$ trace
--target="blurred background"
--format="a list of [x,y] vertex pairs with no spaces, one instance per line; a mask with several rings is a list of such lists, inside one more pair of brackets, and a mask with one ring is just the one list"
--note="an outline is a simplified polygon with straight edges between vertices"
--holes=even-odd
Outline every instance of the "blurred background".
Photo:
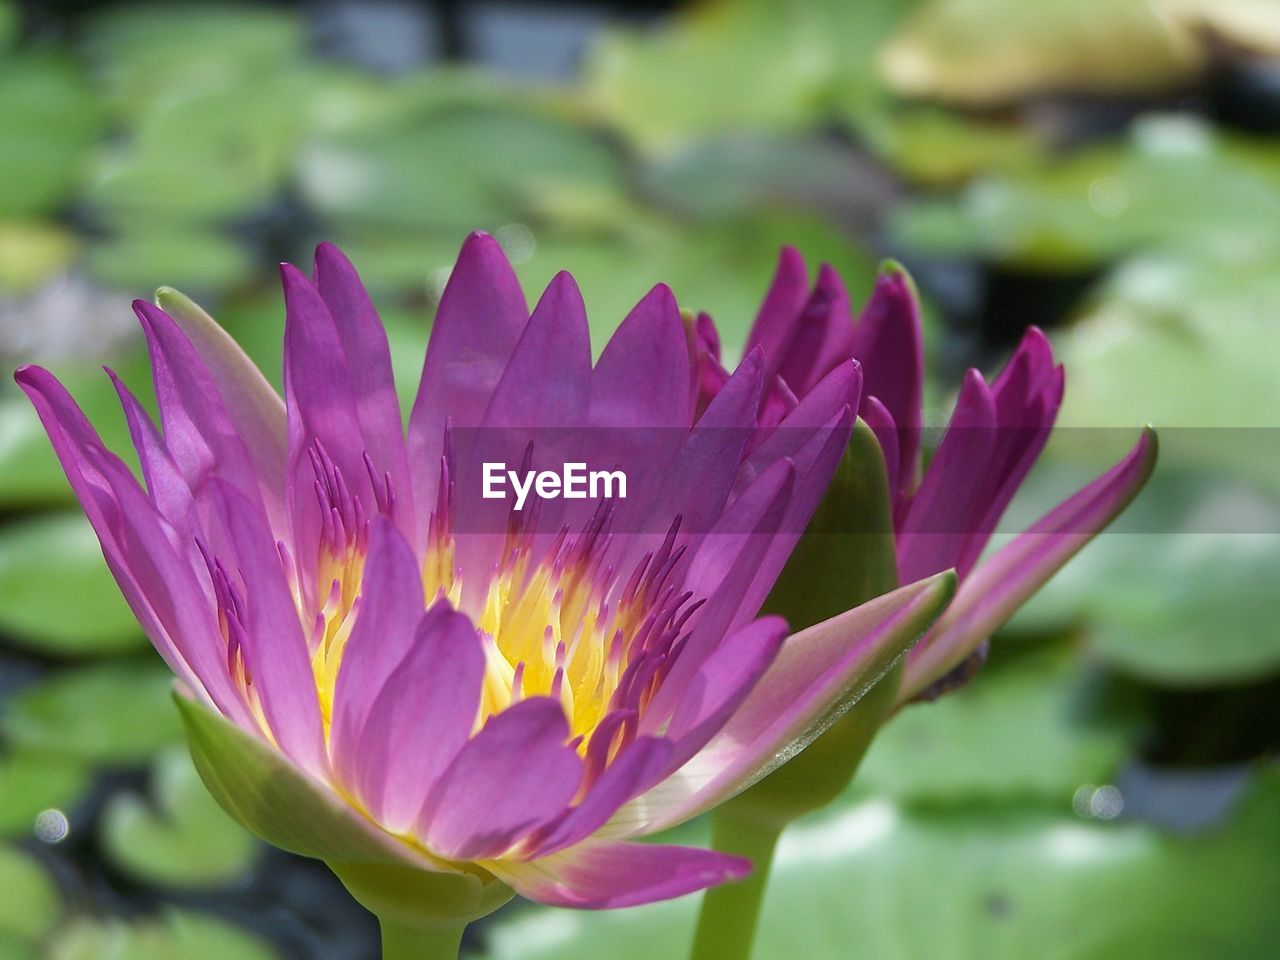
[[[1275,765],[1280,704],[1280,3],[1264,0],[726,0],[698,5],[444,0],[191,5],[0,1],[0,579],[0,960],[373,959],[376,927],[321,866],[263,848],[227,819],[202,789],[187,759],[165,672],[121,601],[32,412],[7,375],[21,361],[51,365],[118,450],[127,439],[102,362],[142,391],[149,381],[129,300],[172,284],[207,305],[278,381],[282,314],[274,263],[307,260],[318,239],[338,241],[360,268],[389,326],[402,391],[413,392],[433,309],[462,236],[478,227],[496,233],[533,297],[559,268],[572,269],[584,289],[597,345],[653,282],[670,282],[683,306],[711,311],[734,353],[741,345],[783,242],[836,266],[860,301],[881,256],[903,260],[927,297],[931,423],[941,423],[965,366],[994,371],[1027,323],[1045,326],[1069,370],[1062,429],[1004,525],[1012,531],[1128,447],[1144,420],[1162,427],[1162,467],[1131,514],[1087,550],[996,639],[988,669],[960,694],[904,712],[882,733],[847,800],[789,834],[772,885],[756,958],[1274,958],[1280,950],[1280,776]],[[488,960],[666,960],[684,955],[696,900],[601,916],[512,905],[469,933],[471,956]]]

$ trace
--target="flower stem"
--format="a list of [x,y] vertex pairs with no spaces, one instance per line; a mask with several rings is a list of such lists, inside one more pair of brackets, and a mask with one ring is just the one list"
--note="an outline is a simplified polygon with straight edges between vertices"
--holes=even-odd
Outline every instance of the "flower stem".
[[754,869],[744,880],[711,888],[704,895],[690,960],[748,960],[751,954],[773,856],[783,825],[743,818],[718,816],[713,819],[713,845],[716,850],[746,857],[753,861]]
[[382,919],[381,924],[382,946],[382,960],[457,960],[465,925],[437,927],[400,926]]

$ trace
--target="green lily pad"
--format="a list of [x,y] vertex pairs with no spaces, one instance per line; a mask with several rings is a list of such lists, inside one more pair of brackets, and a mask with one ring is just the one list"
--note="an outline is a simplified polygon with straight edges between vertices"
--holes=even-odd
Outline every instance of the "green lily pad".
[[255,935],[224,922],[188,910],[170,909],[160,918],[131,924],[119,919],[102,920],[81,918],[59,930],[47,953],[47,960],[104,960],[108,958],[127,958],[131,960],[224,960],[272,960],[278,955],[267,942]]
[[70,512],[30,517],[0,528],[0,589],[7,601],[0,609],[0,630],[21,644],[46,653],[75,656],[91,653],[110,653],[140,649],[146,643],[105,562],[97,539],[83,514]]
[[181,741],[181,725],[171,702],[172,675],[158,660],[101,663],[67,670],[43,678],[8,699],[0,712],[0,732],[15,746],[57,757],[88,759],[102,763],[127,763],[145,760],[164,747]]
[[1012,622],[1013,628],[1032,631],[1055,630],[1083,622],[1087,640],[1107,664],[1157,684],[1197,687],[1246,682],[1280,673],[1280,638],[1274,626],[1280,618],[1280,596],[1273,587],[1280,579],[1280,538],[1273,533],[1247,532],[1250,526],[1263,531],[1280,527],[1280,505],[1218,475],[1198,476],[1159,470],[1115,530],[1103,534],[1041,590]]
[[900,205],[891,215],[890,230],[906,248],[948,255],[977,255],[1019,268],[1047,271],[1079,271],[1174,238],[1183,249],[1271,241],[1280,230],[1280,153],[1272,143],[1223,136],[1195,118],[1150,116],[1135,124],[1128,142],[1085,148],[1066,160],[1011,175],[985,177],[970,184],[957,198],[914,200]]
[[1036,799],[1070,809],[1073,795],[1082,784],[1110,782],[1121,763],[1133,754],[1139,732],[1136,717],[1103,714],[1090,701],[1095,695],[1076,652],[1055,644],[1002,662],[998,658],[984,669],[978,680],[934,703],[914,704],[902,710],[877,734],[855,781],[854,789],[907,802],[938,803],[971,800]]
[[767,0],[721,0],[691,8],[662,31],[615,28],[596,46],[586,68],[587,105],[620,128],[647,153],[661,154],[691,141],[756,132],[792,132],[808,128],[834,111],[854,115],[879,100],[879,85],[874,76],[874,51],[909,5],[898,1],[852,4],[829,0],[813,3],[774,3]]
[[[1226,827],[1201,837],[1170,837],[1139,823],[1085,821],[1027,806],[973,806],[909,813],[879,799],[836,810],[793,827],[783,838],[769,885],[754,960],[842,960],[850,956],[950,960],[1052,957],[1058,960],[1196,960],[1209,955],[1262,960],[1272,955],[1280,923],[1274,907],[1280,888],[1273,853],[1280,835],[1280,776],[1261,770],[1250,796]],[[612,960],[683,956],[691,939],[698,898],[690,898],[621,912],[518,912],[489,928],[486,960],[585,960],[599,956],[604,943]]]
[[116,866],[138,879],[163,888],[204,888],[228,885],[247,877],[258,848],[256,842],[222,810],[205,788],[185,750],[163,753],[153,764],[151,802],[131,792],[118,793],[108,800],[102,812],[101,836],[105,851]]
[[620,187],[621,163],[613,149],[596,133],[532,109],[439,109],[375,122],[355,122],[307,144],[299,158],[299,184],[305,198],[323,215],[357,225],[468,230],[487,224],[496,225],[518,219],[537,206],[546,192],[576,196],[610,195]]
[[128,290],[145,291],[153,289],[159,277],[167,284],[198,292],[223,290],[243,283],[260,274],[262,267],[244,246],[225,233],[180,222],[140,219],[129,225],[127,232],[107,240],[98,241],[90,246],[85,266],[92,275],[105,283]]
[[863,114],[860,129],[868,145],[898,173],[918,183],[933,187],[944,187],[962,183],[979,174],[1014,174],[1033,169],[1047,158],[1047,147],[1026,127],[980,119],[957,112],[925,107],[891,108]]
[[100,132],[99,110],[93,92],[79,68],[70,61],[54,55],[24,54],[0,57],[0,128],[5,132],[0,142],[0,218],[52,212],[69,199],[81,180],[87,151]]
[[221,85],[231,78],[250,85],[301,58],[306,42],[305,26],[293,12],[245,3],[183,3],[160,6],[134,3],[114,6],[89,21],[82,45],[101,79],[105,94],[116,109],[134,119],[160,101]]
[[[44,868],[30,856],[7,844],[0,844],[0,889],[5,893],[0,899],[0,936],[9,936],[20,942],[34,944],[52,930],[63,909],[57,886]],[[0,956],[10,956],[1,951]]]
[[52,809],[68,810],[77,802],[88,786],[91,772],[83,761],[73,758],[51,757],[32,751],[9,751],[0,761],[0,836],[30,836],[37,818],[42,812]]

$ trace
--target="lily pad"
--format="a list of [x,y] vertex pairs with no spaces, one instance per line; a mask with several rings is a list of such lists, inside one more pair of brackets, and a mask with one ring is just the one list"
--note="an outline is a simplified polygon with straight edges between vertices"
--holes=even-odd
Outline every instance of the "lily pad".
[[41,752],[52,757],[77,758],[104,763],[127,763],[145,760],[164,747],[181,742],[181,725],[171,702],[172,675],[158,660],[147,660],[105,663],[69,669],[40,680],[9,698],[0,711],[0,732],[19,748]]
[[[0,844],[0,889],[5,893],[0,899],[0,937],[9,937],[21,944],[34,945],[52,930],[63,910],[57,886],[47,872],[34,858],[7,844]],[[5,945],[0,939],[0,949]]]
[[915,704],[902,710],[877,734],[855,781],[854,789],[907,802],[939,803],[972,800],[1035,799],[1070,809],[1073,794],[1084,783],[1109,783],[1123,761],[1133,754],[1139,732],[1136,718],[1103,712],[1095,702],[1089,674],[1074,649],[1057,644],[989,664],[976,681],[934,703]]
[[48,951],[48,960],[103,960],[107,958],[128,958],[132,960],[227,960],[273,960],[277,955],[273,948],[261,938],[222,921],[189,910],[169,909],[160,919],[146,920],[131,924],[119,919],[102,920],[81,918],[59,930]]
[[11,639],[45,653],[76,656],[91,653],[110,653],[140,649],[146,643],[102,556],[98,541],[83,514],[67,512],[31,517],[0,528],[0,591],[7,599],[0,609],[0,630]]
[[102,812],[101,837],[107,854],[116,866],[138,879],[163,888],[210,888],[234,883],[248,876],[258,847],[255,841],[221,809],[202,784],[186,751],[178,750],[161,754],[152,767],[151,803],[132,792],[120,792],[109,799]]
[[0,218],[52,212],[69,199],[82,179],[87,151],[99,134],[101,121],[94,93],[80,69],[71,61],[52,54],[6,55],[0,58],[0,128],[5,132],[0,144]]
[[1047,271],[1079,271],[1173,239],[1185,250],[1271,240],[1280,232],[1280,153],[1273,143],[1223,136],[1198,119],[1155,115],[1138,121],[1126,142],[1086,148],[1058,163],[1046,164],[1019,173],[978,178],[955,199],[920,199],[900,205],[891,216],[890,230],[905,247],[945,255],[976,255],[1014,267]]
[[49,809],[68,810],[77,802],[89,784],[90,771],[83,761],[73,758],[48,757],[33,751],[9,751],[0,761],[0,836],[30,836],[38,815]]
[[[753,958],[757,960],[842,960],[850,956],[951,960],[1052,957],[1058,960],[1198,960],[1208,955],[1262,960],[1273,953],[1280,922],[1274,908],[1280,885],[1274,866],[1274,847],[1280,840],[1280,779],[1273,770],[1260,772],[1251,794],[1226,827],[1201,837],[1170,837],[1139,823],[1086,821],[1034,808],[1004,805],[965,807],[910,813],[882,800],[872,800],[813,818],[784,835],[770,883]],[[487,960],[586,960],[598,957],[603,943],[614,960],[683,956],[691,937],[698,898],[689,898],[621,912],[518,912],[489,928]]]
[[7,292],[26,294],[70,266],[80,252],[80,242],[71,231],[56,225],[38,221],[12,221],[0,223],[0,293]]
[[89,250],[86,265],[89,272],[99,280],[120,288],[142,292],[154,289],[158,277],[166,283],[198,293],[220,291],[244,283],[260,273],[261,267],[246,248],[227,233],[179,222],[142,219],[130,223],[126,233],[93,244]]

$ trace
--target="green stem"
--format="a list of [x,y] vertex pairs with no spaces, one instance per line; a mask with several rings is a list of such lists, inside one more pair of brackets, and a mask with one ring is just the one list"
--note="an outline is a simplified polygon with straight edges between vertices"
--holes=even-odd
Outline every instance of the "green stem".
[[382,920],[381,924],[382,942],[382,960],[458,960],[462,936],[466,925],[433,927],[401,926]]
[[691,956],[691,960],[749,960],[774,853],[783,825],[719,815],[713,819],[713,845],[716,850],[749,858],[755,864],[751,874],[741,881],[711,888],[704,894]]

